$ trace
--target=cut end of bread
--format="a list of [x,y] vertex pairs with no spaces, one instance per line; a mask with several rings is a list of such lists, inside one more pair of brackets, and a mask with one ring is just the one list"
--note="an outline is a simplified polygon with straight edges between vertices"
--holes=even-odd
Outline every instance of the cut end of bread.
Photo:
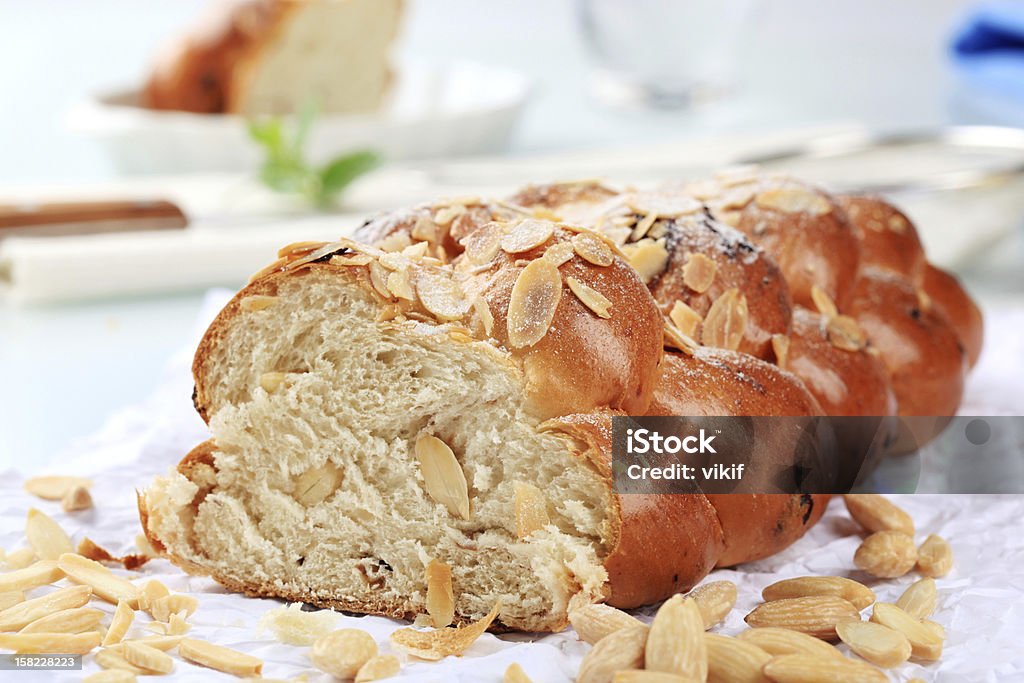
[[[409,618],[427,612],[427,566],[434,560],[450,567],[455,623],[479,620],[500,600],[500,625],[525,630],[559,630],[566,624],[570,600],[598,600],[608,591],[604,562],[617,541],[616,503],[605,469],[596,465],[585,442],[545,425],[525,403],[522,370],[493,340],[468,337],[461,326],[422,319],[380,319],[381,298],[350,269],[323,268],[286,276],[263,278],[242,292],[211,330],[202,365],[213,441],[196,448],[172,473],[159,479],[140,496],[143,523],[154,544],[189,571],[207,573],[233,589],[354,611]],[[276,297],[272,306],[245,306],[238,303],[253,295]]]

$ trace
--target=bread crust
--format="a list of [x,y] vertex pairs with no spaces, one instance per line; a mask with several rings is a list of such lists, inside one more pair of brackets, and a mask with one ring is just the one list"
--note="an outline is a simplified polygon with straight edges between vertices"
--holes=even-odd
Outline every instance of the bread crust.
[[921,286],[937,312],[947,321],[957,334],[965,350],[969,367],[973,367],[979,358],[983,344],[984,334],[983,316],[978,306],[968,295],[954,276],[938,267],[928,264],[924,269]]
[[868,266],[890,270],[903,276],[915,285],[920,283],[927,263],[922,245],[915,227],[905,214],[880,198],[871,196],[837,196],[837,201],[846,213],[861,243],[861,267]]

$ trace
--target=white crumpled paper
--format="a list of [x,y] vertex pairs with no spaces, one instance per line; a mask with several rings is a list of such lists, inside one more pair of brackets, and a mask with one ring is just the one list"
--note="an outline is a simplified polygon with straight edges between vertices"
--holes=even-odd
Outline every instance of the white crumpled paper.
[[[1024,496],[966,495],[905,495],[892,497],[915,518],[920,539],[932,532],[949,539],[957,556],[953,573],[939,580],[939,607],[933,618],[946,628],[948,638],[942,660],[931,664],[907,663],[890,672],[895,682],[916,677],[943,683],[1024,681]],[[32,505],[54,516],[77,541],[85,536],[116,553],[133,552],[138,523],[134,491],[174,465],[191,447],[207,437],[205,427],[192,408],[189,366],[193,344],[171,361],[158,391],[145,404],[116,413],[99,433],[77,444],[52,472],[92,477],[94,510],[64,515],[58,503],[38,500],[21,490],[26,473],[37,474],[30,463],[4,473],[0,486],[0,546],[9,552],[23,546],[25,512]],[[283,602],[231,594],[209,579],[188,576],[164,560],[155,560],[135,572],[118,572],[139,579],[158,578],[174,591],[194,594],[201,600],[190,635],[252,654],[265,661],[263,675],[271,679],[307,675],[310,681],[332,680],[311,667],[306,648],[281,644],[257,626],[261,615]],[[879,582],[853,569],[852,556],[862,537],[840,502],[833,502],[822,521],[792,547],[774,557],[735,569],[715,571],[706,581],[729,579],[739,586],[738,604],[718,631],[732,635],[746,628],[742,617],[758,604],[761,588],[779,579],[808,574],[846,575],[871,585],[880,601],[894,601],[916,575]],[[482,636],[461,658],[451,657],[437,664],[405,659],[400,678],[412,681],[500,681],[509,663],[519,662],[536,683],[570,681],[588,647],[568,631],[549,635],[514,634]],[[1024,328],[1024,310],[989,314],[986,353],[971,379],[964,405],[968,414],[1021,414],[1018,381],[1024,350],[1019,330]],[[338,626],[356,626],[372,633],[385,653],[390,651],[387,636],[405,623],[382,618],[337,615]],[[238,680],[231,676],[176,660],[173,681]],[[4,672],[3,680],[30,681],[81,680],[83,672]],[[207,320],[222,306],[227,293],[215,292],[207,299]],[[139,614],[128,637],[149,635],[144,626],[149,617]],[[90,655],[86,657],[84,672],[99,670]],[[638,611],[640,618],[649,619],[653,607]],[[196,338],[207,322],[204,318],[197,329]]]

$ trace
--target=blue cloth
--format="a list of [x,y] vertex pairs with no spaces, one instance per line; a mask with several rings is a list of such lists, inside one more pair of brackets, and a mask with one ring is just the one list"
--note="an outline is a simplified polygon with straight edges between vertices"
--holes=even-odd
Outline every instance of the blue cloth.
[[969,85],[988,94],[1012,99],[1024,106],[1024,0],[1000,0],[983,3],[972,11],[955,34],[951,47],[953,61]]

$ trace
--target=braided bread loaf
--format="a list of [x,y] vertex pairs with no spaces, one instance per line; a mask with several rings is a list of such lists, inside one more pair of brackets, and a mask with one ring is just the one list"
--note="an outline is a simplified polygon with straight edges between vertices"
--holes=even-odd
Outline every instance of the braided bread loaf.
[[[824,512],[826,495],[617,495],[611,481],[611,420],[614,415],[752,415],[889,414],[913,387],[898,378],[909,362],[873,338],[871,292],[882,286],[906,289],[917,302],[929,269],[921,267],[919,285],[876,263],[879,274],[847,261],[870,250],[838,200],[785,180],[786,209],[718,202],[691,190],[626,194],[592,183],[529,187],[507,201],[470,201],[418,207],[371,219],[353,241],[291,245],[230,302],[211,325],[196,354],[194,403],[214,434],[138,498],[143,527],[153,546],[190,572],[208,574],[234,590],[407,619],[427,610],[437,625],[478,619],[500,601],[499,627],[559,631],[574,603],[601,600],[623,608],[647,604],[694,585],[712,569],[771,555],[799,538]],[[854,252],[841,258],[807,236],[787,235],[787,211],[800,205],[796,231],[846,234]],[[965,367],[962,352],[909,336],[914,349],[956,355],[930,360],[941,369]],[[960,339],[936,303],[926,315],[911,316]],[[957,307],[955,282],[945,281],[926,297]],[[748,236],[723,223],[771,219],[772,231],[751,223]],[[451,587],[426,569],[439,561],[451,569]],[[801,272],[799,249],[815,250],[814,270]],[[947,404],[959,400],[960,380],[942,395]],[[774,181],[752,180],[769,192]],[[974,331],[972,316],[957,319]]]

